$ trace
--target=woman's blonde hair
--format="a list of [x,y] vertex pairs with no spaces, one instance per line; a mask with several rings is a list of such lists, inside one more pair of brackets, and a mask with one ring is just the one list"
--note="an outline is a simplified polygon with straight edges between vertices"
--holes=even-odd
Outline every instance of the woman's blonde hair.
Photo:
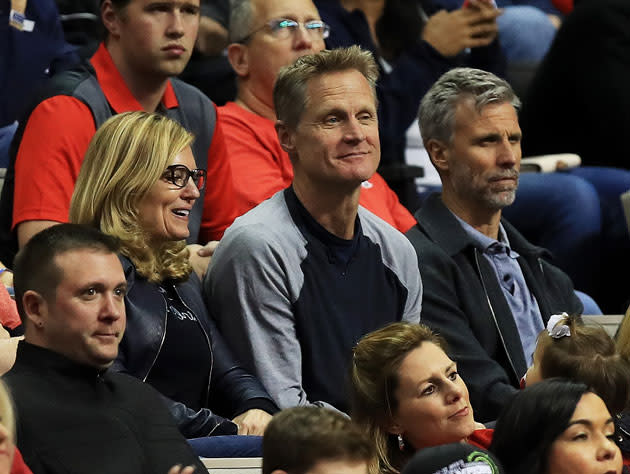
[[127,112],[110,117],[96,132],[89,145],[75,187],[70,206],[70,222],[91,225],[110,235],[118,237],[122,242],[121,253],[131,259],[139,273],[151,281],[158,282],[168,278],[178,279],[185,278],[192,270],[185,241],[167,241],[152,249],[148,234],[142,228],[138,209],[141,201],[160,178],[174,157],[193,142],[194,136],[173,120],[155,113],[137,112]]
[[372,442],[376,456],[369,466],[369,474],[398,474],[404,464],[413,455],[413,450],[408,446],[402,452],[394,435],[388,432],[387,427],[392,423],[394,414],[398,411],[398,401],[395,395],[399,381],[398,372],[405,357],[413,350],[419,347],[425,342],[432,343],[445,350],[447,344],[441,337],[433,333],[431,329],[421,324],[399,322],[388,325],[363,337],[354,348],[351,366],[351,417],[366,433]]
[[0,379],[0,423],[5,426],[5,427],[9,433],[11,441],[15,444],[15,417],[13,405],[9,392],[4,382]]

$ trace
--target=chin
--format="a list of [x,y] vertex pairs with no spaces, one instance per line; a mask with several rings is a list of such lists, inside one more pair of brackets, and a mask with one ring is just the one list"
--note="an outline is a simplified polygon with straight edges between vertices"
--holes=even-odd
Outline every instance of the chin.
[[185,232],[187,233],[182,233],[169,236],[166,240],[166,242],[178,242],[184,240],[185,240],[190,236],[189,232]]
[[115,350],[107,351],[102,351],[96,354],[93,354],[92,359],[92,365],[101,369],[105,369],[111,366],[115,360],[118,354],[118,345]]

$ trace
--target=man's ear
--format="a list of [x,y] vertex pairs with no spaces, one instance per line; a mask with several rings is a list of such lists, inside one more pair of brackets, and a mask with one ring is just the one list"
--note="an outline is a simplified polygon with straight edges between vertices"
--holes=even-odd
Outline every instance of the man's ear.
[[249,49],[247,45],[238,43],[230,43],[227,48],[227,56],[232,68],[239,77],[243,78],[249,76]]
[[271,474],[288,474],[287,471],[277,469],[273,471],[272,470]]
[[48,312],[47,303],[43,296],[34,290],[27,290],[22,297],[22,303],[24,312],[27,318],[31,321],[34,326],[42,327],[44,325]]
[[119,34],[120,12],[115,9],[111,1],[112,0],[104,0],[102,4],[100,9],[102,22],[105,27],[110,34],[115,36]]
[[294,134],[283,121],[277,120],[275,124],[276,131],[278,136],[279,142],[283,150],[290,154],[295,151]]
[[449,152],[448,148],[444,143],[439,140],[433,138],[428,140],[428,141],[425,145],[427,151],[433,164],[438,171],[438,172],[447,171],[449,168]]

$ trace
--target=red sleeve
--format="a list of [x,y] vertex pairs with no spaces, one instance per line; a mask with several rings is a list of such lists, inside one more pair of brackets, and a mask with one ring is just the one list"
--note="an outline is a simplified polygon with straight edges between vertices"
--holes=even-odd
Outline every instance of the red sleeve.
[[15,166],[15,181],[13,227],[22,222],[32,220],[49,220],[61,222],[67,222],[70,201],[84,154],[95,131],[93,117],[88,107],[79,100],[69,96],[55,96],[44,101],[37,106],[29,117],[19,148]]
[[207,181],[206,185],[202,220],[198,242],[204,244],[212,240],[220,240],[225,231],[239,214],[239,209],[235,195],[231,166],[220,121],[217,118],[208,157]]
[[401,204],[396,193],[391,189],[383,178],[377,172],[368,180],[372,184],[371,188],[362,188],[359,203],[364,207],[399,230],[404,233],[416,224],[416,221],[412,214]]
[[11,474],[33,474],[29,467],[25,463],[20,452],[17,447],[15,447],[14,454],[13,462],[11,470]]
[[231,163],[235,189],[241,213],[244,213],[291,184],[293,177],[293,172],[289,157],[282,149],[278,141],[273,122],[266,123],[264,119],[260,117],[258,125],[245,123],[246,117],[234,116],[234,110],[230,114],[219,108],[219,119],[222,123],[228,145]]
[[10,296],[4,284],[0,283],[0,324],[6,328],[10,329],[14,329],[21,324],[21,320],[17,310],[15,301]]
[[400,202],[397,194],[386,184],[388,206],[395,222],[395,226],[400,232],[405,233],[414,226],[417,222],[411,213]]

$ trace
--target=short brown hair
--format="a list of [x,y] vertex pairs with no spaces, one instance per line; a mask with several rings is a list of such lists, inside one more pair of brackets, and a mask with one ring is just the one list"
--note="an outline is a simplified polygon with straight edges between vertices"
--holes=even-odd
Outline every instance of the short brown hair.
[[446,352],[446,342],[425,325],[402,322],[396,322],[388,325],[363,337],[354,348],[351,369],[351,403],[353,420],[361,426],[371,439],[376,455],[370,468],[370,474],[383,473],[398,473],[405,459],[413,453],[401,453],[393,436],[388,433],[386,429],[398,407],[398,402],[395,396],[399,381],[398,373],[404,358],[412,351],[426,342],[435,344]]
[[118,254],[121,247],[120,242],[117,238],[104,234],[97,229],[83,225],[65,223],[51,226],[35,234],[17,254],[14,263],[14,281],[15,299],[19,315],[25,328],[28,322],[28,318],[23,303],[24,294],[30,290],[35,291],[48,301],[55,301],[57,288],[64,278],[63,269],[59,267],[55,261],[56,257],[70,251],[88,249],[97,252]]
[[364,76],[370,85],[376,103],[376,82],[378,78],[378,67],[371,53],[356,46],[345,48],[339,48],[331,50],[324,50],[318,53],[301,57],[294,63],[280,69],[273,91],[274,105],[277,117],[281,121],[290,129],[296,128],[307,102],[306,91],[307,85],[310,80],[323,74],[351,70],[356,70]]
[[580,316],[567,316],[555,325],[567,325],[571,335],[557,338],[552,337],[546,329],[539,335],[537,350],[540,350],[540,374],[543,379],[555,377],[562,377],[577,382],[585,384],[603,399],[612,414],[618,414],[625,410],[630,396],[630,362],[627,357],[618,353],[614,341],[601,326],[586,326]]
[[266,429],[263,439],[263,474],[269,474],[278,468],[293,474],[303,474],[320,461],[333,460],[363,461],[367,464],[372,456],[371,445],[363,433],[343,414],[329,409],[312,406],[288,408],[274,416]]

